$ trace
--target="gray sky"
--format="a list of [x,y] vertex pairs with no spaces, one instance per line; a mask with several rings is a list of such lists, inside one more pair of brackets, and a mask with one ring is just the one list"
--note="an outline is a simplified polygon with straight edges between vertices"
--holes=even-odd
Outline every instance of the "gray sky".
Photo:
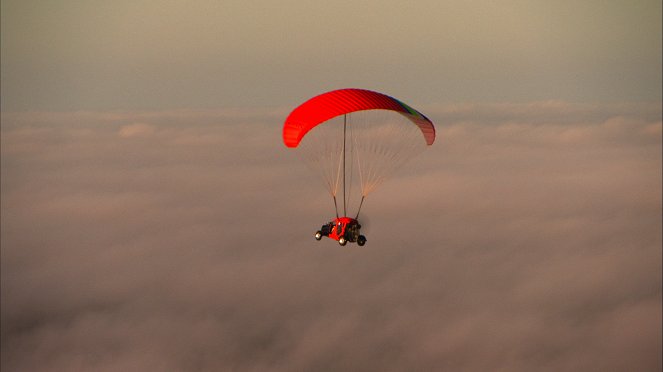
[[2,111],[37,110],[145,109],[290,106],[320,92],[343,87],[370,88],[417,103],[460,102],[524,102],[548,100],[583,102],[624,101],[661,101],[661,2],[656,0],[572,1],[449,1],[427,0],[408,2],[391,0],[379,1],[195,1],[30,1],[2,0]]

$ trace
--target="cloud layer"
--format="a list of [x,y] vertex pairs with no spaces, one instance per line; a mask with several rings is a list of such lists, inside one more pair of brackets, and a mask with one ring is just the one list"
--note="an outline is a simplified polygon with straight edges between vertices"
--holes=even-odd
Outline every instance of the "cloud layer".
[[334,211],[322,185],[279,140],[284,111],[207,111],[38,113],[2,114],[2,370],[239,370],[243,371],[356,370],[509,370],[654,370],[661,369],[661,105],[577,105],[548,102],[528,105],[453,105],[422,108],[439,127],[437,144],[375,192],[364,207],[370,222],[366,247],[341,246],[329,240],[316,242],[311,235]]

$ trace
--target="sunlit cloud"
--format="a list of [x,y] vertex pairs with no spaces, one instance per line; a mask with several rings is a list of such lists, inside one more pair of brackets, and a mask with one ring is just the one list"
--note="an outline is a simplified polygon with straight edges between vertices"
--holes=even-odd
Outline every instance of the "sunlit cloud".
[[126,138],[135,137],[145,137],[153,135],[156,131],[156,128],[152,125],[144,123],[133,123],[135,124],[126,125],[121,127],[118,133],[120,137]]

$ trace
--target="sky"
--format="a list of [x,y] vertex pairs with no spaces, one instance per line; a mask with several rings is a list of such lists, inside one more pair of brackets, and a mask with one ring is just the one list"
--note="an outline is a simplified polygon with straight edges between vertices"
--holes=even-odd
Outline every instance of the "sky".
[[661,1],[651,0],[576,1],[514,0],[454,1],[422,0],[415,3],[394,0],[376,1],[285,1],[203,0],[193,3],[181,0],[55,1],[32,1],[2,0],[2,111],[149,109],[290,106],[320,92],[347,87],[373,89],[421,104],[468,102],[526,102],[552,99],[577,102],[661,101]]
[[[140,370],[181,371],[396,371],[409,370],[494,371],[662,370],[662,212],[661,2],[649,1],[563,1],[371,2],[301,2],[4,1],[1,10],[2,110],[0,118],[0,316],[0,366],[3,371]],[[316,94],[345,86],[373,89],[395,96],[424,113],[437,125],[437,142],[371,194],[362,208],[366,246],[314,240],[313,233],[333,216],[333,205],[321,182],[280,140],[284,118],[296,105]]]

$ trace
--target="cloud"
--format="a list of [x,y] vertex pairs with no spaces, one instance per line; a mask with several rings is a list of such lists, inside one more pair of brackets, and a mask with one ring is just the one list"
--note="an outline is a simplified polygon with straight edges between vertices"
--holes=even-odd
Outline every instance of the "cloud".
[[144,137],[149,136],[155,133],[156,129],[153,125],[142,123],[136,123],[134,124],[126,125],[121,127],[118,133],[120,137],[126,138],[133,137]]
[[366,247],[340,246],[328,240],[316,242],[311,234],[334,213],[320,181],[279,141],[285,110],[2,114],[2,314],[2,370],[374,370],[653,370],[661,368],[661,130],[660,105],[574,105],[558,101],[527,105],[443,105],[424,110],[437,125],[439,137],[436,144],[371,195],[364,208],[372,223]]

